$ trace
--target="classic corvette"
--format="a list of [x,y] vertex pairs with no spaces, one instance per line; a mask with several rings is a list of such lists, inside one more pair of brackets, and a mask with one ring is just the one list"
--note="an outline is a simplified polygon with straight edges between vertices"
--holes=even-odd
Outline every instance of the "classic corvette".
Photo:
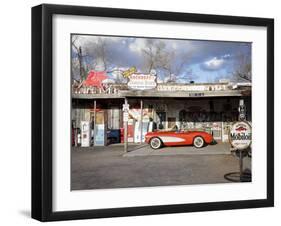
[[155,149],[159,149],[163,146],[174,146],[191,145],[195,146],[197,148],[201,148],[205,146],[207,144],[211,144],[214,140],[212,135],[206,132],[202,131],[155,131],[153,132],[148,132],[145,136],[145,142],[149,144],[151,148]]

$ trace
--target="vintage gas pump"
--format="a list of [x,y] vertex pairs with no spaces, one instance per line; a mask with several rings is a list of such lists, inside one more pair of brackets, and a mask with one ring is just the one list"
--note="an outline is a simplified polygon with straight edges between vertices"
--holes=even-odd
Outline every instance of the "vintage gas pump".
[[84,147],[89,147],[90,145],[91,135],[91,131],[90,122],[88,121],[81,121],[81,146]]

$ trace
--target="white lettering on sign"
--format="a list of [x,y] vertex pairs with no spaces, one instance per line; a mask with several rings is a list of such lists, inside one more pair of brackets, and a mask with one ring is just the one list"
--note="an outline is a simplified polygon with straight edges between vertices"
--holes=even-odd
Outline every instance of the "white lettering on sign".
[[230,142],[233,147],[239,150],[247,149],[250,145],[252,141],[252,136],[251,127],[249,123],[242,121],[241,122],[237,122],[233,124],[230,130],[229,137]]
[[128,87],[132,89],[141,90],[145,90],[152,89],[156,88],[157,84],[155,80],[156,80],[156,76],[148,74],[132,74],[129,78]]
[[123,115],[123,120],[124,122],[128,122],[129,114],[128,112],[124,112]]
[[198,84],[194,84],[176,85],[158,84],[157,89],[159,91],[222,91],[227,90],[227,85],[214,85]]

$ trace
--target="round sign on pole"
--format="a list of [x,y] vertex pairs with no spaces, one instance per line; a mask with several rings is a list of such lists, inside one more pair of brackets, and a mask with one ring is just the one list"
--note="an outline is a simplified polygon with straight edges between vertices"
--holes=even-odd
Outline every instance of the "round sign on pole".
[[248,148],[251,144],[252,140],[252,136],[251,125],[248,123],[244,121],[239,121],[241,122],[235,122],[232,126],[229,133],[229,140],[231,144],[235,149],[239,150],[243,150]]

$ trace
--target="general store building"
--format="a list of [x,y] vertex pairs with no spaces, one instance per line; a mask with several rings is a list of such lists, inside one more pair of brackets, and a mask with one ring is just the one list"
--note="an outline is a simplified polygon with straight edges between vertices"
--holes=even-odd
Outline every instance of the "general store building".
[[[74,133],[73,145],[77,145],[77,133],[81,132],[82,139],[89,136],[85,146],[102,146],[124,142],[124,137],[130,143],[143,143],[146,132],[153,130],[203,130],[212,133],[216,141],[221,142],[228,142],[228,133],[230,125],[237,120],[239,114],[238,109],[242,102],[246,108],[246,120],[251,122],[251,83],[232,83],[225,81],[217,83],[191,83],[187,84],[177,83],[159,83],[154,87],[147,89],[136,89],[131,87],[127,84],[117,84],[110,81],[102,86],[89,86],[73,83],[72,90],[72,125]],[[129,107],[124,112],[124,105]],[[88,125],[84,128],[83,122]],[[83,134],[86,127],[87,132]]]

